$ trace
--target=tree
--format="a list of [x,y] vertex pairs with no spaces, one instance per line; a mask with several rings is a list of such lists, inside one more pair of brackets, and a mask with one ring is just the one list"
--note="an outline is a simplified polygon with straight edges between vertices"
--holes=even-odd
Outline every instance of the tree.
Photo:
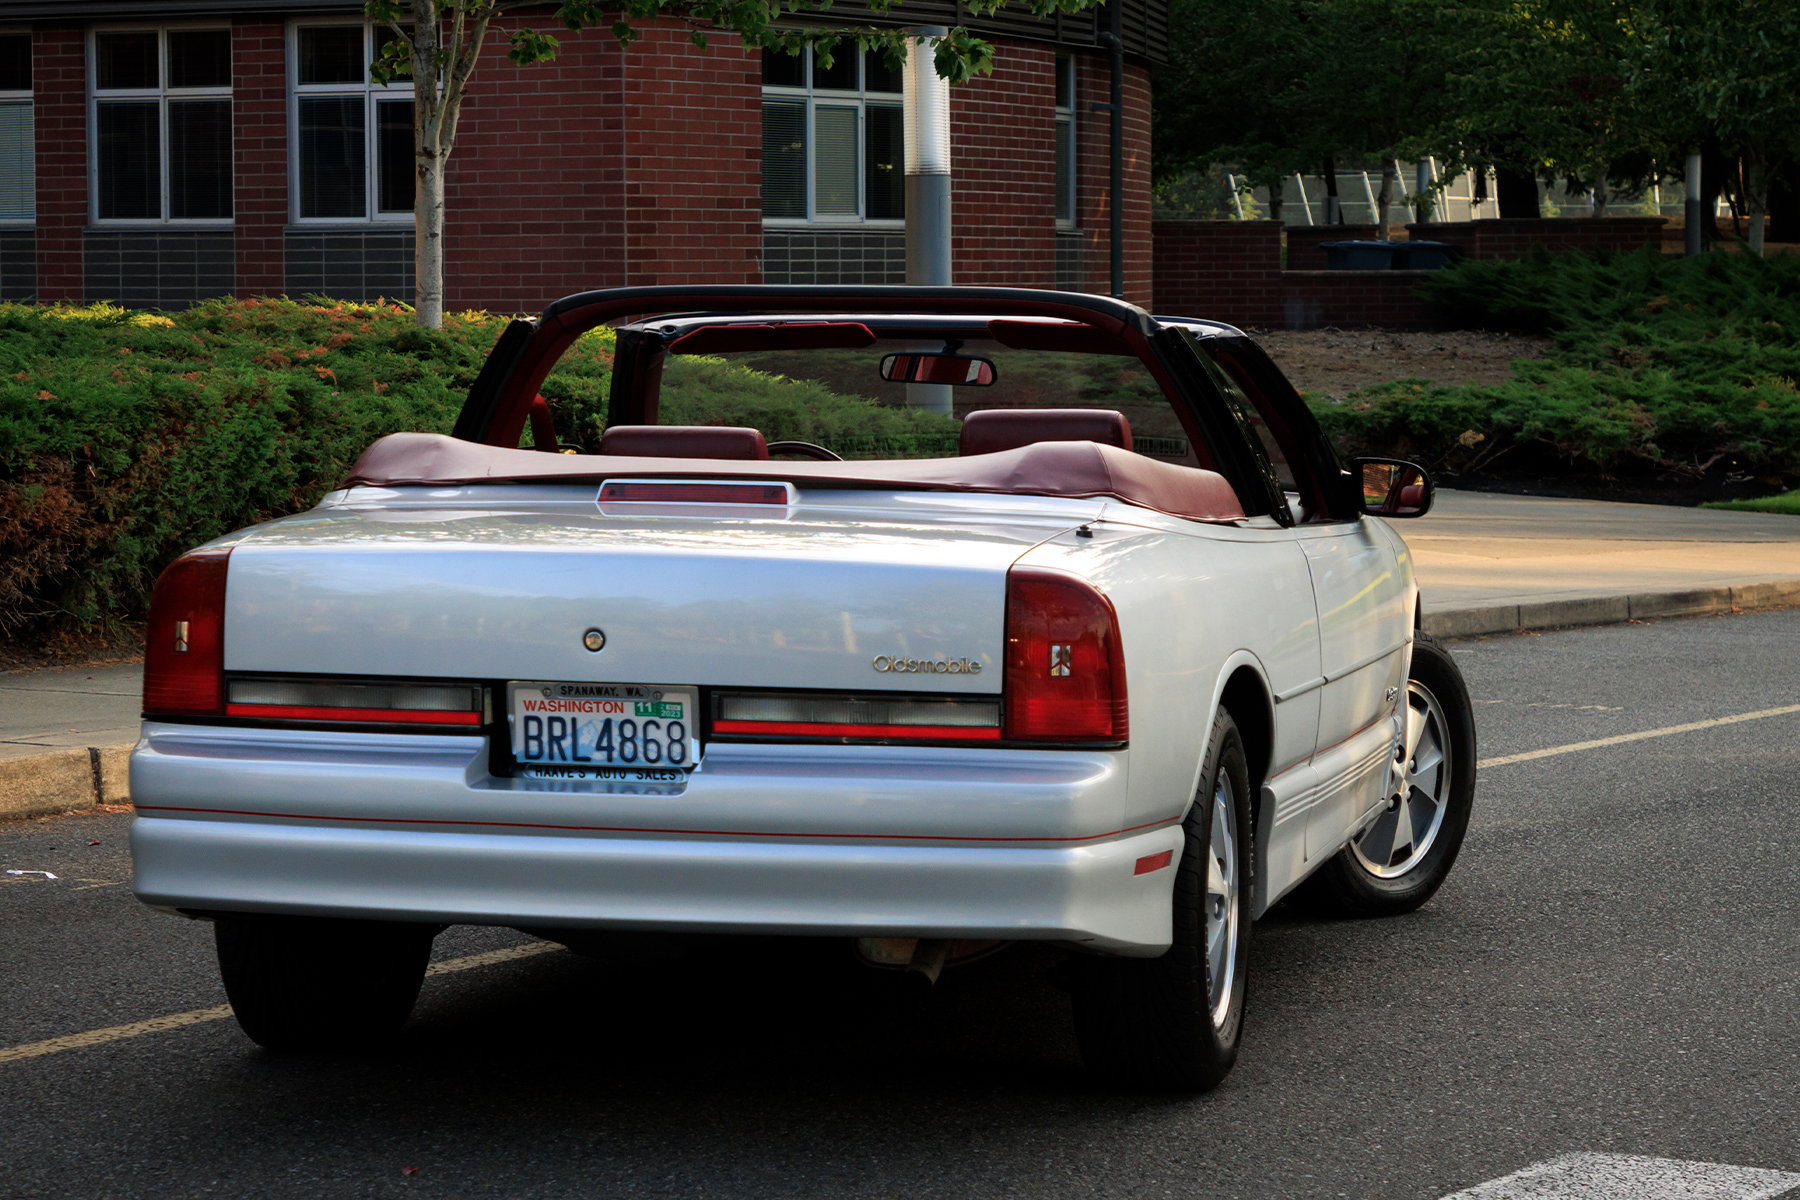
[[1164,180],[1184,171],[1228,163],[1276,197],[1286,176],[1318,169],[1339,157],[1380,161],[1383,175],[1376,221],[1385,228],[1388,209],[1399,185],[1396,158],[1417,144],[1419,132],[1438,127],[1449,49],[1438,35],[1445,9],[1435,0],[1175,0],[1170,12],[1171,65],[1160,76],[1152,131],[1156,174]]
[[1668,135],[1629,84],[1627,67],[1642,41],[1633,0],[1478,0],[1459,9],[1455,19],[1456,63],[1446,79],[1448,125],[1425,136],[1452,170],[1492,168],[1533,178],[1565,176],[1574,192],[1589,191],[1596,213],[1603,213],[1613,184],[1640,190],[1676,155]]
[[1642,23],[1646,35],[1633,69],[1633,89],[1661,110],[1671,124],[1684,120],[1690,129],[1688,146],[1697,149],[1709,134],[1724,153],[1742,160],[1742,186],[1752,250],[1762,253],[1770,182],[1800,158],[1800,8],[1785,0],[1644,0]]
[[[493,22],[503,15],[496,0],[366,0],[365,14],[384,25],[391,35],[371,67],[371,77],[379,84],[410,75],[414,88],[416,275],[416,311],[419,324],[441,328],[444,297],[442,240],[445,216],[445,166],[453,151],[462,104]],[[554,17],[574,33],[604,25],[623,48],[637,39],[637,24],[671,15],[685,22],[694,45],[704,48],[713,34],[738,35],[744,46],[799,54],[811,49],[823,66],[831,66],[833,49],[846,40],[863,50],[879,50],[895,68],[904,63],[911,41],[902,29],[869,25],[778,29],[774,23],[792,14],[830,7],[831,0],[624,0],[623,8],[604,8],[594,0],[562,0]],[[933,65],[939,75],[955,85],[992,70],[994,46],[959,26],[935,42]],[[507,31],[509,58],[520,67],[554,60],[559,44],[555,35],[521,26]],[[1039,18],[1091,8],[1099,0],[1026,0],[1033,15]],[[968,10],[979,18],[1004,6],[1007,0],[969,0]],[[898,0],[864,0],[873,14],[888,14]]]
[[1169,66],[1159,73],[1152,104],[1152,169],[1159,186],[1187,173],[1228,166],[1254,186],[1268,187],[1273,218],[1280,219],[1280,198],[1285,177],[1314,167],[1303,97],[1306,60],[1300,36],[1300,8],[1296,0],[1247,0],[1229,4],[1216,0],[1171,0]]

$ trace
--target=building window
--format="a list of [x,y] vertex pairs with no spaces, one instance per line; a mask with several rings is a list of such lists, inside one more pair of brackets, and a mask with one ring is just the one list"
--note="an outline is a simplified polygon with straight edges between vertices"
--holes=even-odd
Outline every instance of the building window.
[[349,24],[305,24],[293,26],[290,59],[294,99],[291,118],[295,216],[301,221],[410,220],[416,191],[412,87],[409,80],[383,86],[369,82],[368,70],[383,31],[364,23]]
[[0,33],[0,222],[28,222],[33,219],[35,206],[35,172],[31,70],[32,48],[30,33]]
[[1058,56],[1055,61],[1055,216],[1058,227],[1071,228],[1075,225],[1075,153],[1074,130],[1075,80],[1074,59],[1069,56]]
[[232,218],[232,125],[230,29],[99,29],[92,34],[90,67],[96,217],[103,221],[218,221]]
[[879,52],[842,48],[828,69],[812,56],[763,51],[763,216],[772,222],[854,223],[904,220],[904,168],[900,70],[889,67]]

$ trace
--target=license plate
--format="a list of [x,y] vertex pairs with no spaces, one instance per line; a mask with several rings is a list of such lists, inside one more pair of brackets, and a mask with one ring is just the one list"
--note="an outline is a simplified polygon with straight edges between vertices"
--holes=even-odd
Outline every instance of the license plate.
[[693,688],[632,684],[520,681],[509,684],[509,710],[513,758],[520,774],[529,778],[666,780],[679,779],[699,761],[697,692]]

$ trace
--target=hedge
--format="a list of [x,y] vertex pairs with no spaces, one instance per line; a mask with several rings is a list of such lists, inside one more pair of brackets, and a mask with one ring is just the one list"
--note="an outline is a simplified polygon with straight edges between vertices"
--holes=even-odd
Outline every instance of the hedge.
[[1514,363],[1516,379],[1493,387],[1442,387],[1408,379],[1363,390],[1337,402],[1309,396],[1319,419],[1344,452],[1414,457],[1434,469],[1470,474],[1529,471],[1692,480],[1718,470],[1791,482],[1800,470],[1800,256],[1714,253],[1692,259],[1666,258],[1651,249],[1627,255],[1550,255],[1542,250],[1513,261],[1464,261],[1435,275],[1424,288],[1428,300],[1467,327],[1533,328],[1553,332],[1553,348],[1545,358]]

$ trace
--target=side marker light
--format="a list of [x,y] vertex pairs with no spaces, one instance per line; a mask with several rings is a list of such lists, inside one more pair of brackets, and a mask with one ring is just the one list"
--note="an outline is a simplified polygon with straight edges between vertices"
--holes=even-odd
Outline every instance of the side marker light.
[[1137,859],[1133,875],[1142,875],[1154,872],[1169,866],[1172,860],[1172,850],[1165,850],[1159,853]]

